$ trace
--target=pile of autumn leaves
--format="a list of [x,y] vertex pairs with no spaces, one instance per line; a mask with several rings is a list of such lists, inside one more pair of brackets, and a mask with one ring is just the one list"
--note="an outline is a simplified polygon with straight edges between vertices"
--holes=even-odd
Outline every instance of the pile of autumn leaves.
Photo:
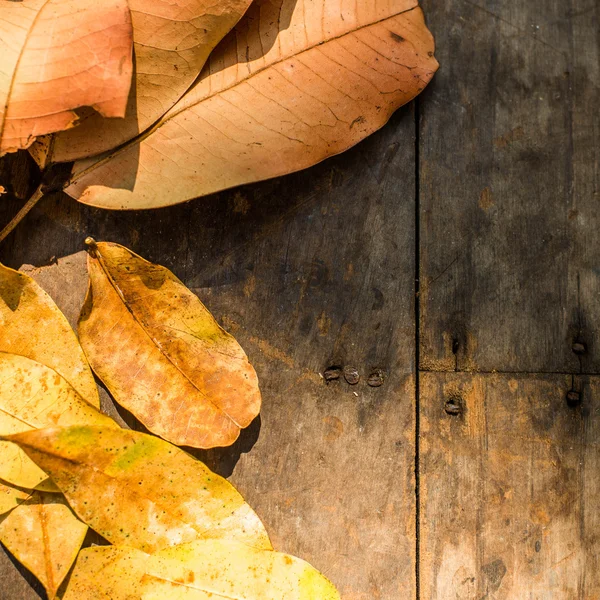
[[434,57],[434,43],[417,0],[361,0],[353,3],[336,0],[172,0],[0,0],[0,155],[27,148],[41,167],[75,161],[64,191],[81,202],[109,209],[139,209],[169,205],[246,183],[267,179],[303,169],[349,148],[384,125],[395,110],[421,93],[439,67]]
[[[28,275],[0,266],[0,541],[42,582],[50,599],[79,600],[148,600],[228,598],[239,600],[335,600],[340,597],[331,583],[304,561],[274,551],[261,521],[239,493],[225,480],[172,443],[202,448],[230,445],[260,410],[260,395],[255,373],[238,343],[221,329],[200,301],[169,270],[147,262],[121,245],[88,241],[90,286],[79,320],[79,340],[51,298]],[[155,436],[123,429],[99,410],[99,395],[88,361],[118,403],[134,414]],[[89,527],[112,544],[80,550]]]

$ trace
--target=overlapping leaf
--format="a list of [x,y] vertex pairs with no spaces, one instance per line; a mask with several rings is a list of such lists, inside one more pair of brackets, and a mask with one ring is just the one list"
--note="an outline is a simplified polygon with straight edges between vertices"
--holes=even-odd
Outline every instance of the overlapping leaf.
[[152,556],[126,547],[93,548],[84,550],[79,557],[64,600],[205,600],[217,598],[232,600],[339,600],[339,594],[328,580],[306,562],[286,554],[255,549],[239,543],[220,540],[206,540],[173,547]]
[[131,81],[132,69],[132,32],[130,12],[126,0],[26,0],[20,1],[0,0],[0,155],[27,147],[39,136],[69,128],[77,118],[74,108],[91,105],[105,117],[124,116]]
[[18,444],[39,467],[49,473],[79,517],[113,544],[127,545],[146,552],[154,552],[170,546],[199,539],[231,539],[257,548],[272,549],[268,536],[260,520],[235,489],[227,481],[210,471],[206,466],[178,448],[156,437],[128,430],[82,426],[31,431],[5,437]]
[[131,139],[150,126],[172,107],[198,76],[210,53],[217,44],[232,28],[250,5],[251,0],[178,0],[167,2],[160,0],[128,0],[132,15],[135,59],[135,69],[134,80],[124,120],[105,119],[100,115],[90,110],[82,115],[77,127],[56,135],[52,141],[51,159],[56,162],[69,161],[109,150]]
[[0,518],[0,540],[21,563],[25,566],[40,580],[47,592],[49,600],[54,599],[58,589],[73,564],[85,537],[87,526],[76,517],[60,495],[34,492],[31,497],[10,512]]
[[[83,400],[74,388],[57,372],[42,364],[22,356],[0,352],[0,434],[11,434],[54,425],[93,424],[108,427],[117,427],[116,423]],[[0,480],[22,487],[55,490],[54,486],[47,479],[47,475],[14,444],[0,441]]]
[[417,0],[367,0],[343,4],[320,0],[301,2],[294,0],[257,0],[234,30],[212,54],[198,83],[148,133],[103,157],[75,164],[73,184],[65,191],[85,204],[114,209],[148,208],[173,204],[233,186],[278,176],[308,167],[336,153],[342,152],[385,124],[393,112],[423,90],[437,69],[433,39],[426,27]]
[[79,324],[80,340],[92,367],[110,390],[117,402],[129,410],[151,431],[176,444],[204,448],[233,444],[242,428],[248,426],[260,410],[260,394],[255,372],[238,343],[220,327],[198,298],[166,268],[152,264],[118,244],[93,242],[88,261],[90,286]]
[[45,365],[63,376],[83,399],[99,408],[100,402],[96,384],[84,354],[75,335],[68,322],[51,298],[38,285],[33,279],[26,275],[0,264],[0,352],[22,355]]
[[0,482],[0,516],[8,512],[30,497],[31,492],[25,491],[4,483]]

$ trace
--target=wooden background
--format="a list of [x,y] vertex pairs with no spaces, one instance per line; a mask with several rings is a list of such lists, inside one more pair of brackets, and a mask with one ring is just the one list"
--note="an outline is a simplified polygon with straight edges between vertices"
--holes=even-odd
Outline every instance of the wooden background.
[[[149,259],[167,266],[189,285],[244,347],[258,370],[265,402],[262,414],[232,449],[201,453],[209,465],[235,483],[265,522],[277,548],[307,558],[337,584],[344,600],[600,600],[600,110],[599,0],[423,0],[442,69],[419,100],[400,110],[385,128],[349,152],[305,172],[153,212],[111,213],[87,208],[60,194],[45,198],[0,248],[0,261],[32,273],[74,322],[86,287],[83,240],[87,235],[124,244]],[[37,599],[31,579],[4,554],[0,559],[0,597],[4,600]],[[30,182],[30,164],[18,162],[3,166],[3,178],[12,167],[14,192],[22,195]],[[326,384],[320,373],[340,367],[355,367],[362,377],[356,386],[341,379]],[[0,222],[7,222],[23,201],[8,195],[0,202]],[[383,386],[369,386],[369,375],[384,372]]]

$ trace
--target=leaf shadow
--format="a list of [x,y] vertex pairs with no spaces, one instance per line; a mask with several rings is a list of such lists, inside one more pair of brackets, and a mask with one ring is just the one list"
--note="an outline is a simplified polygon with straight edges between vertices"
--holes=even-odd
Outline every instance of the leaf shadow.
[[[110,211],[81,204],[63,193],[54,193],[44,197],[20,225],[0,246],[0,262],[15,269],[27,264],[39,268],[54,264],[57,260],[85,249],[84,240],[87,236],[124,245],[147,260],[167,267],[196,293],[201,292],[201,299],[211,311],[210,298],[204,291],[215,293],[221,287],[229,288],[248,277],[247,251],[294,221],[307,218],[297,216],[307,213],[312,205],[339,202],[354,194],[364,178],[370,176],[369,163],[388,165],[381,155],[391,142],[397,145],[398,135],[412,115],[412,103],[401,108],[392,116],[389,126],[375,133],[344,154],[332,157],[306,170],[266,181],[249,184],[176,205],[150,210],[126,211]],[[20,208],[20,201],[4,197],[0,205],[0,217],[6,220]],[[385,171],[377,170],[377,180],[385,181],[387,176]],[[283,246],[280,250],[284,256],[287,249]],[[287,268],[283,259],[281,268]]]
[[[214,472],[225,478],[230,478],[242,454],[249,453],[259,439],[262,421],[259,414],[247,428],[241,430],[240,434],[235,443],[228,447],[214,448],[205,450],[182,446],[180,447],[186,452],[202,462]],[[113,417],[117,416],[119,423],[130,429],[151,435],[155,435],[129,411],[115,402],[111,398],[112,411],[103,398],[102,409]]]
[[205,464],[214,472],[225,478],[227,478],[231,476],[242,454],[249,453],[259,439],[262,421],[259,414],[246,429],[241,430],[240,435],[234,444],[228,447],[215,448],[206,450],[196,449],[188,447],[184,449],[193,456]]
[[[268,30],[264,35],[261,31],[261,53],[257,56],[251,56],[247,53],[238,53],[238,61],[244,63],[261,58],[271,50],[277,41],[280,33],[290,27],[292,17],[298,0],[255,0],[237,25],[220,43],[216,49],[217,53],[220,47],[236,44],[240,30],[247,34],[257,32],[261,22],[272,24],[277,23],[275,35]],[[222,69],[211,69],[211,73],[217,73]]]

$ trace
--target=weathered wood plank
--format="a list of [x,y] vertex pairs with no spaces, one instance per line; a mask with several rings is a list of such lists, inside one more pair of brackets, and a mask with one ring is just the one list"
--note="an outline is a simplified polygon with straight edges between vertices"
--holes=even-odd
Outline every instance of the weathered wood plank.
[[[442,68],[421,100],[420,155],[421,241],[421,367],[427,370],[461,370],[551,372],[599,372],[600,274],[598,270],[600,213],[598,206],[600,183],[600,71],[599,4],[592,1],[450,0],[444,3],[424,0],[424,7],[438,46],[437,54]],[[574,341],[587,344],[587,352],[579,355],[572,351]]]
[[[414,393],[414,233],[415,227],[414,120],[410,107],[401,111],[386,128],[350,152],[304,173],[162,210],[133,213],[111,213],[90,209],[60,196],[44,200],[0,249],[0,259],[17,268],[26,265],[73,321],[78,313],[85,287],[84,254],[77,254],[86,235],[125,244],[149,259],[168,266],[201,296],[204,302],[243,345],[258,370],[264,401],[262,416],[232,449],[198,453],[215,469],[231,478],[265,521],[277,547],[311,561],[339,586],[345,600],[415,598]],[[330,366],[354,366],[362,376],[359,384],[351,386],[342,378],[327,385],[320,375]],[[382,387],[368,386],[368,375],[379,368],[386,375]],[[0,597],[6,592],[0,572]],[[18,592],[11,600],[31,598]]]
[[[420,378],[421,448],[421,587],[423,599],[500,600],[598,600],[600,596],[600,419],[600,378],[586,376],[575,382],[583,390],[582,405],[569,407],[564,397],[572,384],[570,375],[476,375],[452,373],[425,373]],[[457,407],[455,415],[446,413],[446,402]]]

